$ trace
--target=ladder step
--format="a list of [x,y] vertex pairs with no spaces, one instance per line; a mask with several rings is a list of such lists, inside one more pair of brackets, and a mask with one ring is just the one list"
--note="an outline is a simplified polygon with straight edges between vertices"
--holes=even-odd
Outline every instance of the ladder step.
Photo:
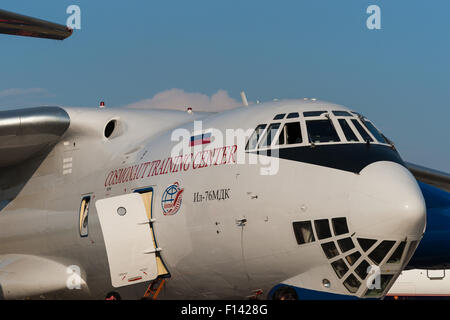
[[143,298],[149,299],[156,300],[166,281],[164,278],[157,278],[151,282],[144,295]]

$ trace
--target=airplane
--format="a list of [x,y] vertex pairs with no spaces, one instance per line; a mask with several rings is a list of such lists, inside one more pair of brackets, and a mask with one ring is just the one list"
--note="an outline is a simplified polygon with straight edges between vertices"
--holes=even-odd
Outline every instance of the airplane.
[[[425,232],[427,215],[424,197],[414,176],[426,175],[430,181],[449,183],[439,175],[433,175],[409,165],[402,160],[394,144],[365,117],[347,107],[328,102],[307,98],[295,100],[282,100],[250,105],[218,113],[165,110],[133,110],[97,108],[39,107],[0,112],[0,191],[0,299],[38,298],[127,299],[146,297],[168,299],[254,299],[268,297],[276,284],[283,283],[309,291],[358,298],[383,298],[412,258]],[[62,40],[73,33],[64,26],[0,10],[0,33]],[[380,270],[382,287],[373,289],[368,279],[371,267]]]

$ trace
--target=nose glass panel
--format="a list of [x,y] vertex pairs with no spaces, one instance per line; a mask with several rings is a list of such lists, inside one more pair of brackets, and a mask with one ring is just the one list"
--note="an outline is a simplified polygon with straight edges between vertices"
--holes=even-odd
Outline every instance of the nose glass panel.
[[326,258],[337,277],[349,293],[367,297],[381,297],[409,259],[417,245],[417,240],[412,242],[358,237],[349,229],[346,217],[338,217],[330,219],[320,219],[312,221],[300,221],[292,223],[298,245],[318,241]]

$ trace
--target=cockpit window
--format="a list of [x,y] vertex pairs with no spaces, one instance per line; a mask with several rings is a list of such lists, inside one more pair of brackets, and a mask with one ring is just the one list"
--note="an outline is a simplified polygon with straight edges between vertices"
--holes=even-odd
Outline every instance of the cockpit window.
[[355,134],[345,119],[339,119],[338,121],[347,140],[348,141],[359,141]]
[[320,142],[339,142],[340,140],[338,135],[331,121],[327,119],[325,120],[314,120],[306,121],[307,128],[309,137],[309,141],[313,143]]
[[289,144],[293,144],[302,143],[302,138],[300,122],[294,122],[290,123],[286,123],[283,128],[281,132],[278,140],[278,144],[280,144],[280,145],[285,143]]
[[351,111],[351,113],[359,117],[360,118],[364,117],[359,113],[354,111]]
[[332,111],[335,116],[339,116],[352,117],[352,116],[349,112],[345,111]]
[[284,118],[285,114],[278,114],[272,119],[275,120],[280,120]]
[[299,117],[299,113],[297,112],[292,112],[294,113],[289,113],[287,117],[287,119],[297,118]]
[[259,140],[259,139],[263,132],[266,126],[266,124],[261,124],[257,126],[255,130],[250,137],[247,143],[246,149],[254,149],[256,146]]
[[362,119],[362,121],[366,127],[372,134],[378,142],[383,143],[388,143],[384,137],[375,127],[371,122],[364,119]]
[[311,117],[320,116],[322,114],[328,112],[326,111],[311,111],[307,112],[303,112],[304,117]]
[[352,122],[362,137],[364,141],[367,141],[372,142],[373,140],[370,136],[366,131],[356,119],[352,119]]
[[270,146],[273,140],[273,139],[277,132],[280,126],[280,123],[274,123],[270,124],[263,138],[262,138],[259,146],[262,147]]

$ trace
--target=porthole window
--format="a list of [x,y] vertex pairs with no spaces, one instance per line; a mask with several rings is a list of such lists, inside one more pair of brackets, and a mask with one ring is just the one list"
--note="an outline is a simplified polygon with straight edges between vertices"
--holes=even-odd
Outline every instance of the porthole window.
[[308,243],[316,241],[315,240],[313,232],[312,225],[310,221],[305,221],[301,222],[293,222],[293,227],[295,236],[298,244],[303,244]]
[[116,120],[110,120],[105,127],[104,131],[104,135],[106,138],[110,138],[114,131],[115,131],[117,122]]
[[79,214],[79,233],[81,237],[87,237],[88,235],[88,219],[91,196],[86,196],[84,197],[83,197],[81,202]]
[[126,215],[127,211],[126,208],[122,207],[120,207],[117,209],[117,213],[119,216],[123,216]]

